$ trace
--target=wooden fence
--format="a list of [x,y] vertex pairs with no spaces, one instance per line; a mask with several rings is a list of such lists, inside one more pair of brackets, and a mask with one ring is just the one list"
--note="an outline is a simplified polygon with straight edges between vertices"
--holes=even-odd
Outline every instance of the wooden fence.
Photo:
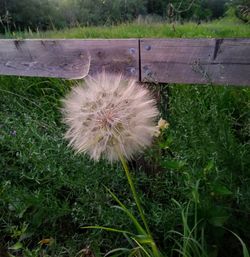
[[7,75],[28,76],[39,77],[50,77],[70,79],[78,79],[82,78],[88,74],[92,75],[97,72],[105,71],[114,73],[118,72],[141,81],[160,83],[212,84],[233,85],[243,85],[250,86],[250,39],[238,39],[125,39],[95,40],[76,40],[72,39],[48,40],[0,40],[0,75]]

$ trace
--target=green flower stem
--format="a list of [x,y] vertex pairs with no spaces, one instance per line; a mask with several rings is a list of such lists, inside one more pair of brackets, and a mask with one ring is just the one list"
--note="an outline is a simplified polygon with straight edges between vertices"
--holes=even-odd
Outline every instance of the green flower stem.
[[125,171],[130,187],[135,201],[140,214],[142,220],[144,224],[146,230],[151,240],[151,246],[153,253],[155,257],[160,257],[160,254],[155,243],[153,239],[147,223],[141,206],[140,202],[138,197],[132,180],[127,163],[125,159],[122,154],[118,150],[119,157]]
[[138,197],[132,180],[127,163],[124,157],[123,156],[119,154],[120,159],[126,174],[131,190],[135,201],[141,217],[147,232],[151,237],[151,234],[145,218],[140,202]]

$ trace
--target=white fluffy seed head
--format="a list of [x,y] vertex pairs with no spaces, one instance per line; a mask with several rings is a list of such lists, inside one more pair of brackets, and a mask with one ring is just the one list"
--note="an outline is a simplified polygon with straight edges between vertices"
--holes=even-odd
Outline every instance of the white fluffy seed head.
[[65,138],[69,140],[69,144],[79,153],[87,153],[92,159],[97,160],[101,158],[105,158],[112,162],[119,159],[118,151],[127,159],[131,159],[135,154],[151,144],[153,136],[155,132],[155,120],[159,113],[156,107],[156,102],[151,96],[148,90],[139,85],[135,80],[126,80],[120,75],[115,75],[107,74],[103,72],[95,77],[87,79],[85,84],[74,88],[63,101],[63,109],[64,121],[68,127]]

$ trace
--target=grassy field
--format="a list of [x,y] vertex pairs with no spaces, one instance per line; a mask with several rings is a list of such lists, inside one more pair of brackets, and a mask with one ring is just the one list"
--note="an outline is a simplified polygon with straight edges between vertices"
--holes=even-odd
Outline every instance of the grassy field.
[[[129,191],[125,176],[119,164],[111,165],[103,161],[95,163],[84,156],[74,154],[63,138],[65,128],[61,121],[60,107],[62,98],[76,82],[62,80],[0,76],[0,256],[25,256],[29,257],[48,256],[62,257],[87,256],[86,249],[89,245],[97,257],[116,247],[128,247],[128,242],[118,234],[97,230],[85,230],[80,227],[87,225],[104,225],[133,231],[133,225],[121,211],[110,207],[115,203],[103,186],[110,188],[130,209],[135,210],[135,206]],[[183,250],[185,238],[169,231],[174,230],[182,234],[185,227],[181,213],[185,214],[189,228],[194,230],[184,256],[194,256],[196,240],[203,250],[197,250],[195,256],[226,257],[243,256],[241,243],[228,229],[240,236],[246,243],[250,241],[250,171],[249,146],[250,124],[250,89],[246,87],[195,85],[152,85],[152,90],[161,95],[159,106],[161,116],[169,121],[170,125],[159,142],[130,165],[153,235],[164,256],[180,256],[173,249]],[[119,38],[142,37],[250,37],[250,26],[241,23],[226,20],[200,25],[193,23],[171,25],[167,24],[129,24],[111,27],[98,27],[78,28],[47,32],[6,33],[2,38]],[[179,207],[173,199],[179,202]]]
[[23,32],[7,33],[4,35],[0,35],[0,38],[80,38],[84,39],[91,38],[142,38],[152,37],[157,38],[173,37],[182,38],[182,37],[189,38],[196,38],[203,37],[201,38],[220,37],[250,37],[250,33],[249,24],[244,24],[236,19],[226,18],[225,19],[211,22],[212,23],[202,23],[199,25],[196,23],[190,22],[182,24],[178,23],[171,24],[167,23],[154,23],[150,24],[144,23],[136,23],[122,24],[118,26],[88,27],[80,27],[61,30],[60,31],[36,32],[26,31],[24,34]]

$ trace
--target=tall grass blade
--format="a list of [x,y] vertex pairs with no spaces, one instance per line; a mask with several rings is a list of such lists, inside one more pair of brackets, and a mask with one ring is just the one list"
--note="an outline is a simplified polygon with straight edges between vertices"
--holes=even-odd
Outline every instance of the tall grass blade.
[[138,232],[139,233],[145,235],[147,235],[146,231],[145,231],[135,217],[132,213],[132,212],[127,209],[124,204],[121,203],[121,202],[113,192],[106,187],[105,187],[106,189],[117,203],[120,205],[118,206],[114,206],[114,207],[119,209],[123,211],[124,211],[134,224]]
[[111,250],[104,255],[104,257],[108,256],[115,253],[117,254],[114,256],[119,256],[125,253],[126,252],[130,252],[131,250],[127,248],[117,248],[112,250]]
[[139,247],[146,255],[148,257],[152,257],[153,256],[152,253],[149,253],[144,246],[142,246],[134,237],[133,239]]
[[128,231],[118,229],[102,226],[85,226],[80,228],[85,229],[99,229],[108,231],[112,232],[121,233],[129,234],[133,236],[135,236],[134,234]]
[[233,234],[240,242],[242,246],[243,253],[243,257],[250,257],[249,252],[246,245],[243,241],[237,234],[232,231],[228,229],[225,230],[227,230]]

